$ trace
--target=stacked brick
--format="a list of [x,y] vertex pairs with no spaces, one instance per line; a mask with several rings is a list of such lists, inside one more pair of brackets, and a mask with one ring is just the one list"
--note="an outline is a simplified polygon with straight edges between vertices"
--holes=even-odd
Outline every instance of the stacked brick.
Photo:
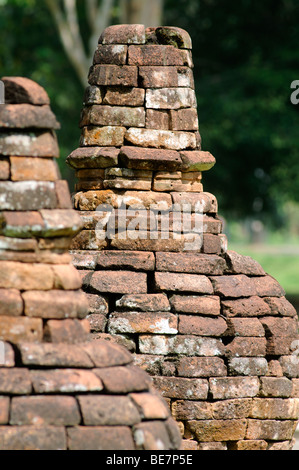
[[[90,86],[86,90],[81,120],[82,135],[79,147],[66,160],[76,171],[78,181],[73,199],[74,205],[82,219],[84,228],[74,239],[71,248],[74,264],[79,270],[89,302],[89,319],[92,338],[108,338],[127,347],[134,355],[135,363],[153,376],[155,386],[165,398],[181,430],[184,450],[280,450],[292,448],[294,433],[299,414],[299,388],[298,323],[296,311],[286,299],[282,288],[255,260],[228,250],[217,210],[217,199],[211,194],[203,191],[200,174],[214,166],[215,160],[210,153],[201,150],[192,72],[191,41],[186,32],[174,27],[144,29],[141,25],[121,25],[107,28],[102,34],[89,75]],[[183,217],[189,222],[190,233],[179,234]],[[201,225],[195,225],[198,211],[201,216]],[[168,217],[169,231],[163,224]]]
[[58,124],[50,108],[47,94],[40,86],[28,79],[16,77],[4,77],[6,104],[0,106],[0,356],[0,450],[100,450],[177,449],[180,445],[180,434],[165,402],[152,388],[152,380],[147,373],[133,365],[132,355],[123,347],[104,341],[89,342],[88,302],[81,288],[82,282],[68,252],[72,238],[81,228],[80,216],[72,209],[68,187],[65,181],[61,181],[56,162],[58,150],[54,129],[58,129]]

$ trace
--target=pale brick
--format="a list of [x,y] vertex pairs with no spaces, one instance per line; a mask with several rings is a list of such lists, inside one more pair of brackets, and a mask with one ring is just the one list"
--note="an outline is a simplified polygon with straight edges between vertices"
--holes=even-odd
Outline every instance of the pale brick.
[[205,337],[200,337],[192,335],[165,336],[161,335],[157,336],[144,335],[140,335],[139,340],[139,348],[141,353],[148,354],[167,355],[169,354],[193,356],[219,356],[224,355],[224,346],[220,339]]
[[178,332],[177,327],[177,317],[174,315],[169,313],[153,312],[155,313],[147,312],[132,312],[128,313],[124,312],[119,313],[115,312],[110,314],[108,322],[108,331],[111,333],[119,333],[123,334],[132,333],[174,334]]
[[210,386],[210,390],[214,399],[223,399],[244,398],[248,398],[256,396],[259,392],[260,383],[258,377],[228,377],[222,378],[212,378],[209,380]]
[[[132,127],[128,129],[125,135],[125,140],[133,145],[144,147],[148,147],[175,150],[181,150],[187,148],[196,148],[196,142],[195,135],[190,132],[149,129]],[[113,143],[112,145],[121,145],[123,144]],[[86,145],[97,145],[90,143]],[[97,144],[100,145],[108,145],[106,144]]]
[[266,420],[268,419],[261,420],[249,419],[246,434],[246,439],[258,439],[271,440],[275,441],[282,440],[292,439],[296,426],[296,422],[289,420],[280,421],[278,420]]
[[184,357],[179,359],[178,366],[178,377],[204,377],[219,376],[223,376],[227,375],[227,370],[225,365],[223,359],[215,357],[194,357],[192,358],[188,357]]
[[126,128],[119,126],[113,126],[95,127],[92,126],[88,127],[83,127],[80,142],[80,146],[108,146],[119,147],[123,145]]

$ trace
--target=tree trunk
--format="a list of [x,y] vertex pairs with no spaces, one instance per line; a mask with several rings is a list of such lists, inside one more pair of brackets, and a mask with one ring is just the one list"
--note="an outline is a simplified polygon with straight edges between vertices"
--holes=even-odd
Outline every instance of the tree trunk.
[[147,27],[151,27],[162,26],[163,0],[120,0],[121,13],[120,22],[124,24],[143,24]]

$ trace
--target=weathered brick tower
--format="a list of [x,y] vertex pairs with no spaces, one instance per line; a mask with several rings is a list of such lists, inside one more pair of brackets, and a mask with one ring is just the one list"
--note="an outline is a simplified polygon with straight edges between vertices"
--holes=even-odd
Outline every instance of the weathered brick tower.
[[89,322],[84,318],[88,311],[88,303],[81,289],[81,280],[68,252],[72,236],[81,228],[80,216],[72,208],[67,182],[60,180],[57,164],[58,148],[53,130],[59,126],[50,108],[47,94],[39,85],[25,78],[2,78],[5,85],[6,104],[0,106],[0,347],[0,450],[89,450],[179,449],[181,441],[179,431],[164,400],[151,390],[151,378],[142,370],[133,365],[132,355],[124,348],[103,340],[88,342]]
[[227,250],[225,235],[221,234],[221,222],[217,215],[217,200],[212,194],[204,192],[201,181],[202,173],[214,166],[215,160],[211,153],[201,150],[192,67],[190,35],[178,28],[168,27],[146,29],[141,25],[121,25],[107,28],[101,35],[89,76],[89,86],[86,91],[80,125],[82,131],[80,145],[67,159],[68,164],[75,169],[78,180],[73,200],[85,227],[73,240],[72,251],[75,266],[80,270],[89,300],[89,319],[93,338],[109,337],[127,346],[134,354],[136,363],[152,375],[157,388],[168,401],[172,414],[179,423],[185,449],[236,449],[243,450],[290,449],[298,417],[299,378],[298,327],[296,311],[285,298],[283,288],[252,259]]

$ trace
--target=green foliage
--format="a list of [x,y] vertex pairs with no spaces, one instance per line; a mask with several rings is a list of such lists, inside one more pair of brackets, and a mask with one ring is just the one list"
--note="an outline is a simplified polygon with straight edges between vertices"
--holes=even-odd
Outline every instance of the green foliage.
[[282,221],[281,208],[288,199],[299,201],[299,108],[290,103],[290,85],[293,80],[298,79],[299,7],[297,0],[266,0],[262,2],[246,0],[231,3],[224,0],[183,0],[179,3],[166,0],[164,24],[174,24],[188,30],[192,38],[196,85],[201,135],[203,139],[203,149],[211,151],[215,155],[217,163],[213,170],[204,175],[204,188],[217,195],[222,213],[231,217],[256,216],[263,220],[270,214],[272,222],[278,226]]

